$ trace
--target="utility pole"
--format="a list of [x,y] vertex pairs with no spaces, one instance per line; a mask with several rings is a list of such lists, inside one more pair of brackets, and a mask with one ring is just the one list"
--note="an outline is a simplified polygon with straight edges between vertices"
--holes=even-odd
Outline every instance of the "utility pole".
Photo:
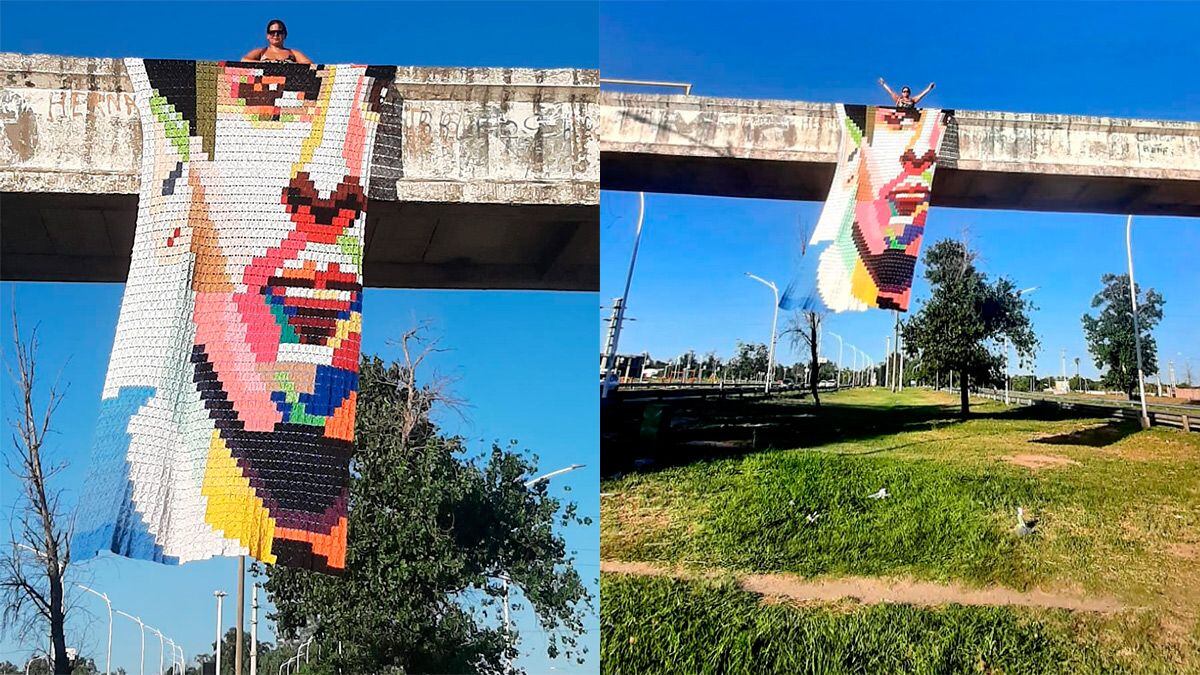
[[639,192],[639,211],[634,244],[627,273],[627,276],[623,293],[620,299],[619,306],[614,301],[614,310],[613,323],[610,327],[610,339],[606,356],[604,382],[601,393],[602,397],[606,397],[609,390],[612,370],[615,365],[615,359],[618,348],[619,338],[637,256],[644,218],[645,203],[644,198],[644,193]]
[[[1067,380],[1065,361],[1065,349],[1062,349],[1060,355],[1061,377],[1064,381]],[[1067,388],[1070,392],[1069,380]]]
[[1127,215],[1126,237],[1127,257],[1128,263],[1132,311],[1135,339],[1135,348],[1137,360],[1139,389],[1142,415],[1141,424],[1143,429],[1148,429],[1150,425],[1145,398],[1145,388],[1141,350],[1140,329],[1138,323],[1138,313],[1131,242],[1132,215]]

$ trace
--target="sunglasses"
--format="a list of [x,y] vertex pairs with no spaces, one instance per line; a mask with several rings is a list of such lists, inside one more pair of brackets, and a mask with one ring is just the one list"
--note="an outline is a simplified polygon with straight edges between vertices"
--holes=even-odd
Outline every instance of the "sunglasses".
[[268,30],[267,33],[268,35],[277,36],[285,36],[287,35],[286,31],[280,30]]

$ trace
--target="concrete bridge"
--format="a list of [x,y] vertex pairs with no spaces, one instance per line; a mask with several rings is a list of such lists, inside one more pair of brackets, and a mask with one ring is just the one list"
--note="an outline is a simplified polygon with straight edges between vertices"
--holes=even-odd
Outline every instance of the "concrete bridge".
[[[958,152],[945,152],[934,179],[933,205],[974,208],[1160,215],[1200,216],[1200,123],[958,110],[947,140]],[[832,180],[840,131],[832,104],[606,92],[600,94],[601,186],[605,189],[800,200],[824,200]]]
[[[598,288],[599,137],[597,119],[598,74],[595,70],[401,67],[388,94],[403,141],[400,152],[375,152],[369,196],[364,282],[370,287],[594,290]],[[141,131],[125,67],[120,60],[0,53],[0,279],[15,280],[78,281],[124,281],[128,269],[138,202]]]

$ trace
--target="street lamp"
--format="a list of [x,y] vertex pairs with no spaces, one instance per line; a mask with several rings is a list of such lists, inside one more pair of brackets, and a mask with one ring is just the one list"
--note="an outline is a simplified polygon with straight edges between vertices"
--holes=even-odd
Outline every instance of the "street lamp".
[[[1005,404],[1010,405],[1010,397],[1009,393],[1010,387],[1010,361],[1009,357],[1010,349],[1010,341],[1007,335],[1004,335],[1004,350],[1005,372]],[[1034,286],[1016,291],[1015,295],[1019,298],[1020,296],[1032,293],[1037,290],[1040,286]],[[1031,383],[1030,392],[1032,394],[1034,388]]]
[[858,386],[866,386],[866,367],[868,359],[865,353],[860,349],[852,345],[852,349],[858,354],[857,365],[857,380]]
[[[524,487],[531,488],[539,483],[548,481],[552,478],[587,466],[582,464],[572,464],[572,465],[552,471],[523,482]],[[509,588],[510,580],[507,574],[502,573],[496,576],[503,581],[504,599],[503,619],[506,634],[510,627],[510,603]]]
[[173,669],[176,664],[176,652],[178,648],[175,642],[171,638],[166,638],[166,642],[170,644],[172,648],[172,653]]
[[221,657],[222,637],[221,633],[222,623],[222,605],[223,599],[227,594],[223,591],[217,590],[213,593],[216,598],[216,631],[215,654],[215,675],[220,675],[221,669]]
[[843,340],[841,336],[829,330],[829,334],[838,339],[839,341],[839,356],[835,381],[838,388],[840,388],[841,381],[843,344]]
[[779,303],[777,286],[773,283],[746,271],[746,276],[765,285],[772,290],[774,296],[772,329],[769,350],[767,376],[765,386],[765,393],[770,393],[774,364],[774,360],[776,341],[776,333]]
[[627,273],[626,281],[620,304],[613,317],[613,324],[610,328],[611,336],[605,362],[605,377],[602,389],[602,397],[606,397],[611,385],[612,370],[615,366],[618,344],[637,256],[644,218],[645,203],[643,192],[639,192],[639,211],[634,244]]
[[583,468],[587,465],[579,464],[572,464],[572,465],[547,473],[524,482],[524,486],[527,488],[531,488],[540,482],[546,481],[555,476],[564,474],[577,469]]
[[94,590],[82,584],[76,583],[79,588],[100,598],[105,602],[108,614],[108,637],[106,653],[106,660],[105,675],[110,675],[111,658],[112,638],[113,610],[111,603],[107,595]]
[[144,662],[145,640],[145,632],[146,626],[140,618],[124,612],[120,610],[116,610],[116,613],[134,621],[139,625],[141,633],[141,652],[139,674],[144,675]]
[[1141,349],[1140,332],[1138,324],[1136,290],[1134,279],[1134,269],[1131,244],[1132,215],[1127,215],[1126,242],[1133,321],[1135,338],[1135,347],[1137,360],[1139,391],[1142,415],[1141,423],[1143,430],[1150,427],[1145,397],[1145,390]]
[[160,660],[158,672],[161,674],[163,669],[165,644],[164,643],[165,638],[161,632],[153,627],[148,626],[146,627],[158,636],[160,643]]

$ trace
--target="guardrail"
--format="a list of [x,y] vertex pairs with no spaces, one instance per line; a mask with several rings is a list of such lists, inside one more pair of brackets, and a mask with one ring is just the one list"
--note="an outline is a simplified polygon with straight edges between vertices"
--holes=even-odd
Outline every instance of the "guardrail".
[[[1103,417],[1110,417],[1115,419],[1139,421],[1141,417],[1140,403],[1125,401],[1083,400],[1041,393],[1015,392],[1010,391],[1008,397],[1010,402],[1018,405],[1051,404],[1066,409],[1099,413]],[[1162,404],[1147,404],[1147,413],[1151,425],[1172,427],[1187,432],[1200,432],[1200,407]],[[1003,402],[1005,398],[1004,391],[993,389],[981,389],[974,392],[977,396]]]
[[[608,399],[626,403],[652,401],[717,398],[737,398],[767,396],[762,382],[732,384],[728,383],[626,383],[609,392]],[[809,393],[808,387],[789,386],[791,387],[778,386],[772,389],[771,395],[791,393],[803,396]],[[835,391],[837,387],[819,387],[819,391]]]

